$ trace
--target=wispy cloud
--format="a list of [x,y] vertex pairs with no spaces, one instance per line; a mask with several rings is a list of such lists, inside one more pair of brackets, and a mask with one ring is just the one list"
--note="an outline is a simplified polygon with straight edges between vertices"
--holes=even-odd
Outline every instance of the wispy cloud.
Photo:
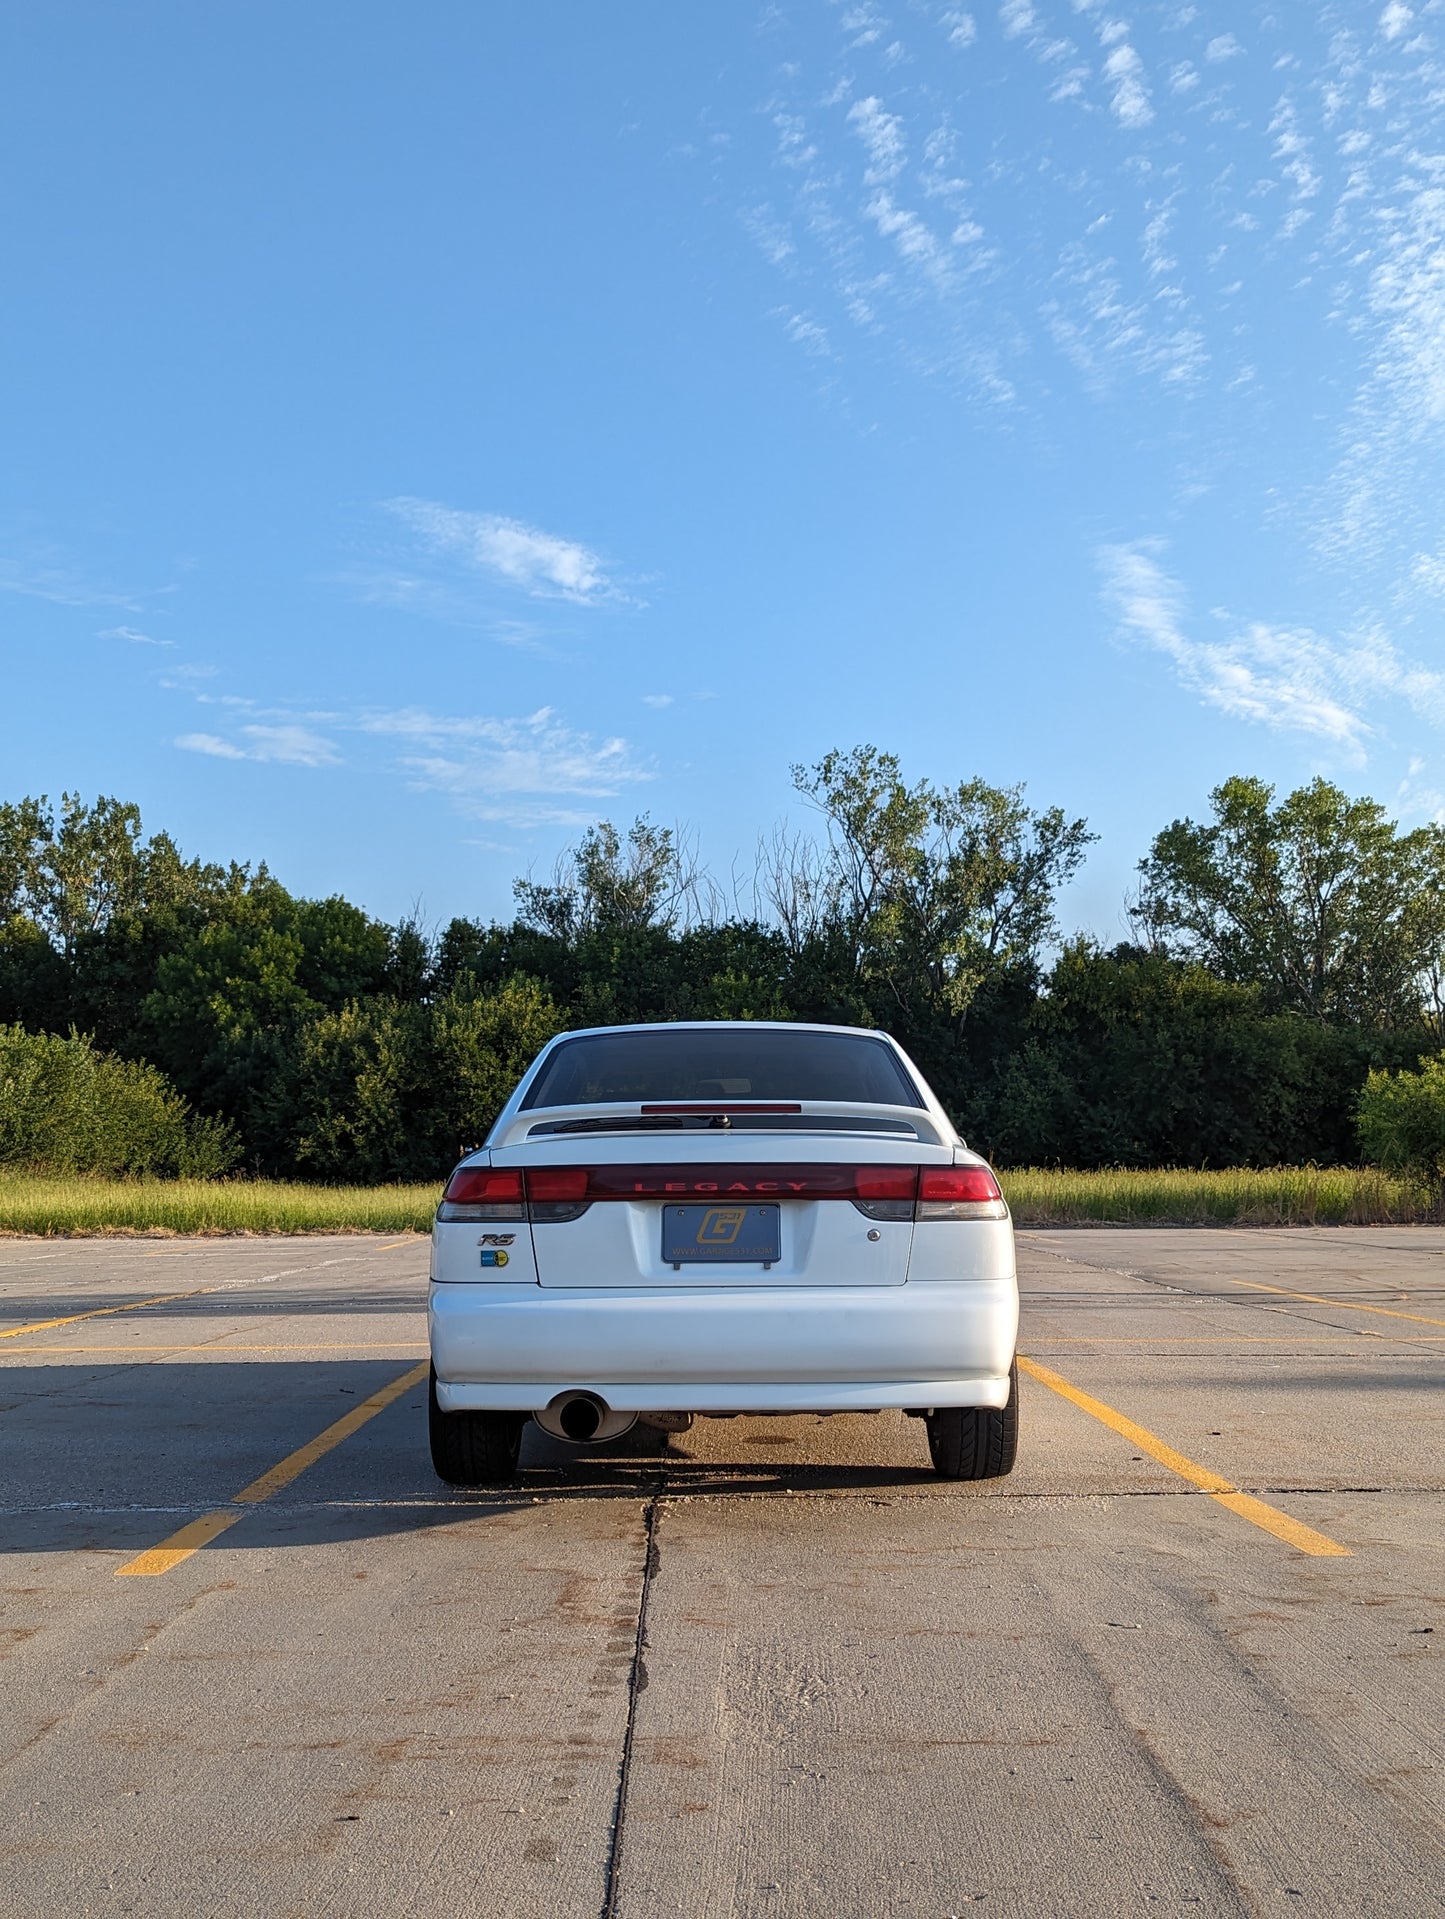
[[[396,777],[415,789],[443,793],[465,816],[523,827],[584,823],[596,817],[599,805],[654,776],[652,766],[621,736],[600,736],[571,726],[549,706],[520,717],[470,713],[441,713],[422,707],[313,709],[266,706],[251,698],[178,687],[205,709],[213,730],[185,732],[173,741],[180,750],[222,760],[326,768],[346,762],[373,777]],[[671,705],[672,695],[643,695],[646,705]]]
[[865,185],[882,185],[896,179],[905,164],[906,151],[900,118],[885,111],[880,100],[874,95],[853,104],[846,118],[863,143],[869,158],[864,175]]
[[221,759],[279,763],[308,767],[320,767],[340,764],[340,756],[332,742],[309,727],[292,721],[273,724],[249,723],[238,728],[236,737],[227,738],[211,733],[200,732],[183,734],[174,742],[179,749]]
[[1121,124],[1130,129],[1142,128],[1153,120],[1154,113],[1144,75],[1143,63],[1134,47],[1126,41],[1112,47],[1105,60],[1104,75],[1111,89],[1111,109]]
[[1395,546],[1401,534],[1434,544],[1441,537],[1440,449],[1445,423],[1445,155],[1413,155],[1397,190],[1378,215],[1363,309],[1354,322],[1371,344],[1370,360],[1342,429],[1343,452],[1321,502],[1320,542],[1326,552],[1343,557],[1378,557]]
[[140,597],[132,592],[94,585],[67,567],[52,565],[32,565],[0,560],[0,591],[70,607],[115,607],[134,612],[140,611]]
[[1169,658],[1182,684],[1205,704],[1238,719],[1327,739],[1358,764],[1376,728],[1365,715],[1368,706],[1384,697],[1395,697],[1435,724],[1445,723],[1445,676],[1403,658],[1384,634],[1374,630],[1340,645],[1308,629],[1252,623],[1227,640],[1200,640],[1187,633],[1184,594],[1146,544],[1103,548],[1100,557],[1106,595],[1123,637]]
[[550,707],[521,718],[439,715],[418,707],[370,713],[357,720],[360,731],[400,741],[405,749],[397,762],[413,786],[445,793],[468,817],[517,825],[584,824],[596,816],[596,806],[581,804],[614,798],[628,787],[652,778],[651,770],[637,761],[628,742],[620,737],[602,738],[569,727]]
[[331,742],[306,726],[292,723],[273,725],[249,724],[240,729],[249,743],[248,757],[261,761],[272,761],[311,767],[339,764],[340,756]]
[[122,625],[116,627],[100,630],[97,637],[104,639],[117,639],[133,644],[164,648],[173,648],[176,644],[172,640],[154,637],[129,626]]
[[584,544],[499,514],[457,509],[432,501],[402,496],[383,504],[413,532],[425,553],[454,560],[473,572],[491,576],[535,597],[563,599],[578,604],[591,604],[620,596],[599,555]]
[[812,357],[831,359],[834,355],[827,330],[805,313],[784,308],[773,309],[774,316],[781,319],[789,339]]
[[181,750],[228,760],[244,760],[247,756],[244,750],[232,742],[211,733],[193,732],[179,735],[173,743]]

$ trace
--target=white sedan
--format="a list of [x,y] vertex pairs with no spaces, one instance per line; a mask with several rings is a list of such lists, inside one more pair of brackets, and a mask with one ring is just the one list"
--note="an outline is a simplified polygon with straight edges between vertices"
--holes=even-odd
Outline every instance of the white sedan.
[[974,1480],[1008,1473],[1017,1449],[1017,1299],[1012,1222],[992,1170],[964,1144],[907,1054],[883,1032],[792,1023],[708,1022],[611,1027],[561,1034],[542,1050],[503,1109],[485,1145],[455,1168],[438,1209],[430,1259],[431,1452],[438,1475],[456,1485],[498,1483],[514,1475],[525,1419],[577,1445],[620,1437],[639,1419],[665,1430],[684,1430],[693,1416],[900,1409],[925,1419],[933,1463],[942,1476]]

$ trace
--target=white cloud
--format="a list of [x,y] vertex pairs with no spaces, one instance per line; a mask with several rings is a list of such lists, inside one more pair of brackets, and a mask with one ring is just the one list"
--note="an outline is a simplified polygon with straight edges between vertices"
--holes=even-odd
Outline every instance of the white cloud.
[[1237,38],[1230,32],[1211,38],[1205,49],[1205,57],[1209,62],[1217,63],[1241,56],[1244,50]]
[[1297,199],[1313,198],[1323,183],[1311,164],[1309,143],[1300,131],[1296,112],[1291,102],[1281,100],[1270,123],[1269,131],[1276,136],[1273,152],[1283,162],[1282,173],[1289,182]]
[[1400,0],[1390,0],[1381,13],[1379,20],[1380,31],[1386,39],[1392,41],[1400,37],[1411,25],[1414,17],[1411,9]]
[[176,643],[168,639],[158,639],[130,627],[122,625],[117,627],[100,630],[97,636],[103,639],[119,639],[132,644],[145,645],[163,648],[172,648]]
[[[180,749],[222,759],[280,763],[312,767],[339,764],[339,756],[330,741],[306,726],[291,721],[275,724],[246,724],[239,729],[244,744],[209,733],[190,733],[178,737],[174,743]],[[249,703],[232,701],[233,706]]]
[[[1116,390],[1119,374],[1126,369],[1156,378],[1165,388],[1189,389],[1201,379],[1210,358],[1198,327],[1181,321],[1180,303],[1175,301],[1160,309],[1152,299],[1129,300],[1125,295],[1117,262],[1111,257],[1091,257],[1084,245],[1075,242],[1065,249],[1055,281],[1063,296],[1046,304],[1042,310],[1056,345],[1074,363],[1091,391],[1099,398]],[[1162,230],[1150,241],[1146,227],[1146,265],[1149,246],[1163,239]]]
[[847,119],[868,151],[869,163],[864,175],[865,184],[878,185],[893,181],[902,170],[906,157],[901,118],[885,111],[877,96],[871,96],[850,107]]
[[854,36],[849,42],[850,51],[872,45],[880,38],[887,25],[886,18],[870,5],[866,4],[847,9],[843,14],[841,24],[843,31]]
[[588,547],[505,516],[454,509],[435,502],[405,497],[383,503],[412,529],[429,552],[457,558],[470,569],[493,573],[529,594],[586,604],[616,596],[599,556]]
[[942,24],[947,30],[949,43],[958,48],[967,47],[975,41],[977,32],[976,24],[972,15],[963,10],[952,10],[942,15]]
[[1399,698],[1433,724],[1445,723],[1445,676],[1402,658],[1385,635],[1372,630],[1341,646],[1306,628],[1282,628],[1256,622],[1226,641],[1200,641],[1185,633],[1183,593],[1144,545],[1106,547],[1099,556],[1107,595],[1123,636],[1169,658],[1182,684],[1205,704],[1238,719],[1329,740],[1355,762],[1362,760],[1364,743],[1375,731],[1363,709],[1383,695]]
[[1354,316],[1356,329],[1369,340],[1363,378],[1340,433],[1343,452],[1324,494],[1318,539],[1326,554],[1355,561],[1399,552],[1399,560],[1441,540],[1439,464],[1440,435],[1445,423],[1445,157],[1413,155],[1411,171],[1379,209],[1366,286]]
[[643,703],[649,707],[660,710],[671,706],[674,702],[674,696],[666,693],[656,693],[642,696]]
[[909,264],[929,272],[931,277],[938,278],[946,269],[939,243],[925,223],[913,212],[895,205],[891,195],[885,190],[878,190],[863,208],[866,216],[873,220],[882,236],[892,241],[900,254]]
[[827,331],[805,313],[791,312],[785,308],[773,309],[775,314],[783,319],[784,326],[790,340],[812,356],[825,358],[833,358],[831,345]]
[[1003,34],[1008,38],[1017,38],[1032,31],[1036,24],[1036,16],[1029,0],[1005,0],[998,11]]
[[446,793],[468,817],[525,825],[586,823],[595,816],[595,808],[578,808],[577,801],[610,799],[629,786],[652,778],[650,770],[638,764],[628,742],[619,737],[601,739],[566,726],[549,707],[522,718],[436,715],[418,707],[364,715],[357,723],[361,731],[396,738],[407,747],[398,764],[414,786]]
[[259,761],[271,761],[312,767],[339,763],[339,756],[330,742],[309,728],[295,723],[272,724],[249,724],[240,729],[250,743],[247,757]]
[[174,743],[179,749],[228,760],[241,760],[247,757],[243,750],[214,734],[202,733],[189,733],[177,737]]
[[66,568],[48,565],[29,566],[0,560],[0,591],[43,600],[59,605],[75,607],[115,607],[134,612],[141,610],[136,596],[129,593],[94,587]]
[[789,232],[776,218],[767,206],[744,209],[740,217],[744,227],[771,265],[780,266],[794,256],[796,249]]
[[1144,76],[1143,64],[1133,46],[1125,42],[1114,47],[1104,63],[1104,74],[1112,86],[1111,108],[1119,122],[1132,130],[1147,125],[1153,120],[1154,114]]

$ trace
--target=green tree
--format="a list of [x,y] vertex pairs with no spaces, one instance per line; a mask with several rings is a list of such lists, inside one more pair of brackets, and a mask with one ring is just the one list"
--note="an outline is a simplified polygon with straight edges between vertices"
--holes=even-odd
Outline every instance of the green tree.
[[653,928],[669,932],[679,921],[697,877],[672,828],[656,828],[644,814],[635,820],[624,838],[609,820],[588,829],[577,846],[561,856],[550,885],[519,879],[513,889],[522,923],[567,942],[599,931],[624,932]]
[[515,977],[490,993],[463,988],[424,1006],[386,999],[357,1002],[312,1020],[298,1035],[296,1068],[291,1086],[295,1169],[325,1178],[350,1181],[416,1180],[442,1177],[464,1152],[481,1143],[509,1093],[540,1047],[562,1026],[561,1015],[537,982]]
[[185,863],[168,835],[161,833],[145,841],[138,806],[103,796],[87,806],[78,794],[65,792],[58,819],[46,796],[0,805],[0,925],[20,918],[33,924],[68,957],[83,937],[103,930],[119,915],[153,909],[193,889],[202,870],[197,862]]
[[292,1095],[297,1036],[306,1022],[384,989],[394,954],[391,932],[342,899],[298,901],[268,875],[257,875],[184,933],[175,947],[157,958],[153,988],[140,1007],[140,1044],[204,1110],[227,1113],[239,1124],[253,1163],[278,1168],[288,1160],[295,1131]]
[[987,976],[1001,968],[1034,965],[1044,944],[1057,933],[1055,903],[1058,891],[1077,869],[1093,836],[1082,819],[1069,821],[1059,807],[1036,811],[1024,804],[1023,787],[998,788],[976,779],[940,789],[927,780],[906,784],[897,757],[867,745],[831,754],[811,768],[793,767],[794,786],[824,814],[829,837],[820,880],[808,880],[809,891],[821,894],[849,947],[856,976],[881,985],[901,1012],[911,1010],[921,994],[935,1012],[963,1018]]
[[1352,1156],[1351,1108],[1372,1056],[1386,1040],[1267,1009],[1260,987],[1220,979],[1203,966],[1135,946],[1106,951],[1082,939],[1064,947],[1021,1028],[1022,1040],[998,1063],[969,1134],[1005,1162],[1079,1166],[1262,1165],[1316,1161],[1335,1164]]
[[1368,1160],[1391,1171],[1413,1175],[1438,1192],[1445,1177],[1445,1052],[1422,1061],[1419,1071],[1371,1071],[1357,1101],[1356,1120],[1361,1149]]
[[51,1174],[140,1175],[213,1177],[229,1169],[239,1156],[240,1142],[225,1121],[195,1117],[185,1101],[155,1067],[99,1053],[85,1037],[30,1033],[18,1026],[0,1027],[0,1167]]
[[1376,801],[1352,798],[1320,778],[1274,805],[1274,788],[1260,779],[1235,777],[1213,790],[1211,821],[1176,820],[1160,834],[1142,865],[1138,917],[1163,949],[1201,963],[1225,980],[1258,986],[1271,1010],[1292,1010],[1312,1020],[1380,1029],[1418,1023],[1445,946],[1445,830],[1432,825],[1401,834]]
[[1093,836],[1083,820],[1027,806],[1022,787],[999,788],[977,779],[946,787],[904,781],[897,756],[863,745],[792,771],[795,787],[826,819],[826,840],[815,848],[800,840],[774,842],[761,880],[791,953],[789,990],[795,1016],[881,1026],[906,1044],[960,1124],[976,1131],[987,1109],[987,1089],[1034,1001],[1044,948],[1057,936],[1057,893],[1077,869]]

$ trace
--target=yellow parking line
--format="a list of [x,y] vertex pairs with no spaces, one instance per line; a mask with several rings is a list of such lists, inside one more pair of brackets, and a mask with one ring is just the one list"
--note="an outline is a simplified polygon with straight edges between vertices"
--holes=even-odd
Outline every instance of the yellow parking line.
[[391,1250],[413,1244],[422,1236],[413,1234],[403,1238],[388,1242],[380,1246],[377,1250]]
[[1242,1518],[1311,1556],[1350,1556],[1349,1549],[1252,1496],[1239,1492],[1228,1480],[1180,1454],[1168,1444],[1111,1407],[1076,1388],[1055,1372],[1020,1354],[1018,1361],[1020,1369],[1128,1440],[1146,1454],[1215,1499]]
[[92,1309],[75,1314],[29,1323],[18,1327],[0,1330],[0,1339],[14,1338],[95,1318],[130,1312],[158,1304],[219,1292],[244,1291],[254,1286],[305,1273],[321,1271],[339,1264],[356,1262],[356,1255],[325,1261],[319,1267],[287,1269],[279,1273],[264,1275],[254,1280],[231,1280],[172,1294],[157,1296],[112,1307]]
[[238,1521],[247,1506],[263,1503],[428,1375],[429,1361],[423,1361],[357,1405],[307,1443],[232,1496],[228,1506],[196,1518],[158,1545],[117,1569],[116,1576],[155,1576],[169,1571]]
[[219,1287],[206,1287],[168,1295],[159,1296],[108,1308],[94,1309],[79,1313],[50,1319],[0,1331],[0,1339],[7,1339],[103,1316],[119,1314],[223,1289]]
[[1406,1313],[1349,1300],[1313,1295],[1243,1279],[1233,1278],[1231,1283],[1252,1289],[1328,1306],[1377,1314],[1418,1323],[1445,1326],[1445,1319]]
[[[415,1347],[424,1343],[420,1339],[368,1342],[300,1342],[233,1346],[217,1351],[213,1340],[193,1347],[174,1342],[135,1344],[78,1345],[71,1343],[38,1346],[27,1349],[27,1353],[104,1354],[115,1356],[162,1352],[192,1355],[204,1353],[221,1360],[241,1353],[302,1352],[339,1351],[350,1353],[373,1350],[399,1354],[398,1348],[405,1343]],[[236,1334],[221,1334],[217,1339],[234,1338]]]

